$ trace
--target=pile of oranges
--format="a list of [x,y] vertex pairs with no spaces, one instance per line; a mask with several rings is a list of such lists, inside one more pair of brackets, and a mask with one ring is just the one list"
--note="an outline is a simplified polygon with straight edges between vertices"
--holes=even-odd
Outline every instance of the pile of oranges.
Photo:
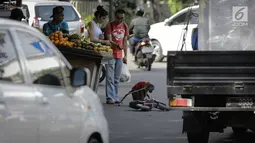
[[54,45],[58,46],[73,47],[74,45],[74,43],[69,41],[68,42],[68,37],[63,37],[63,34],[59,31],[57,31],[53,33],[49,36],[49,38],[54,44]]

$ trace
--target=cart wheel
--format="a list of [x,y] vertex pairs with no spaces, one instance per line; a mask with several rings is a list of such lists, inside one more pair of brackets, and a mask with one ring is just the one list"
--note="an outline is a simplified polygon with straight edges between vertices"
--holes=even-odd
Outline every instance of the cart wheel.
[[101,75],[100,76],[99,83],[100,83],[105,79],[106,75],[106,71],[105,66],[102,66]]
[[208,143],[209,139],[209,135],[210,133],[206,131],[202,132],[195,133],[191,132],[187,132],[188,143]]
[[143,111],[150,111],[152,109],[148,106],[145,106],[141,104],[137,104],[136,106],[138,107]]
[[163,111],[170,111],[170,107],[169,109],[167,106],[159,104],[158,106],[158,110],[159,109]]

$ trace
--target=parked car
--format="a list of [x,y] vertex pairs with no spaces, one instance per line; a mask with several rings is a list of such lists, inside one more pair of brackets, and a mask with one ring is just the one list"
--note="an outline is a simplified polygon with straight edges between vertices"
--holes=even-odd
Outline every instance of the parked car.
[[75,33],[80,35],[81,36],[88,36],[87,31],[85,28],[84,20],[83,19],[80,14],[76,9],[70,2],[56,1],[47,1],[29,0],[23,0],[22,5],[23,3],[23,7],[28,7],[30,17],[29,18],[29,25],[38,29],[42,29],[44,24],[53,19],[49,17],[51,17],[53,8],[57,6],[63,6],[64,8],[64,19],[68,24],[70,32],[71,33]]
[[157,55],[155,60],[156,62],[160,62],[167,56],[167,52],[169,51],[173,51],[180,50],[180,48],[181,50],[183,29],[184,29],[186,25],[186,18],[189,13],[190,7],[192,10],[192,12],[189,24],[188,29],[186,40],[186,48],[182,50],[192,50],[191,41],[192,30],[198,25],[198,10],[199,6],[198,5],[196,6],[188,7],[178,12],[163,22],[158,23],[151,25],[151,28],[149,32],[149,35],[152,41],[156,55]]
[[28,25],[20,22],[4,19],[0,19],[0,129],[0,142],[9,143],[21,142],[34,143],[109,143],[109,138],[108,123],[104,115],[102,104],[97,94],[87,86],[89,84],[90,74],[86,68],[73,68],[57,48],[42,33]]

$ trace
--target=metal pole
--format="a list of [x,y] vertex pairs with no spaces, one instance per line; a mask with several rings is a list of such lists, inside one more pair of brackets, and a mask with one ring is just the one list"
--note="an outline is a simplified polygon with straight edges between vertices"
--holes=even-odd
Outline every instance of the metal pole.
[[112,21],[113,17],[113,0],[109,0],[109,21]]

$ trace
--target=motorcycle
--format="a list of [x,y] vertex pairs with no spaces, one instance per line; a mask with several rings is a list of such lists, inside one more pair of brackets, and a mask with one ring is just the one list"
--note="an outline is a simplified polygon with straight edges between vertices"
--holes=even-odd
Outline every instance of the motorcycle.
[[[135,51],[134,55],[135,57],[134,62],[137,66],[138,64],[138,68],[142,67],[146,67],[146,68],[149,72],[151,69],[152,63],[154,62],[156,55],[154,52],[154,48],[153,47],[150,39],[148,38],[144,38],[142,39],[136,43],[135,47]],[[130,39],[133,35],[132,35],[128,38]],[[131,48],[133,48],[132,46]]]

